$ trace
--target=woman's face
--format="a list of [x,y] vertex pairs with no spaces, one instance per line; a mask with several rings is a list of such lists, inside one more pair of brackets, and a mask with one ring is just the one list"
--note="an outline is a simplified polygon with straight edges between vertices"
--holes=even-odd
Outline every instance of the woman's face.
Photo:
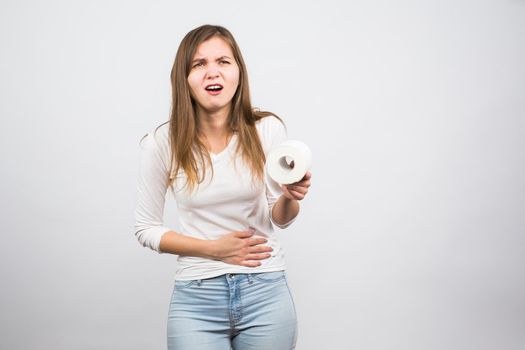
[[204,112],[209,114],[224,111],[228,111],[231,105],[231,101],[237,89],[239,81],[239,68],[235,60],[231,48],[227,42],[220,37],[214,36],[199,45],[193,58],[190,73],[188,77],[188,81],[192,96],[197,103],[200,112]]

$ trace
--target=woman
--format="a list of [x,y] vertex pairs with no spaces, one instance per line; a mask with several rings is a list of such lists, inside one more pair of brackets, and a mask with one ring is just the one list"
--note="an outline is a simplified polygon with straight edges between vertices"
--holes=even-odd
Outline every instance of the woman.
[[[251,109],[246,68],[239,49],[231,33],[221,26],[204,25],[189,32],[180,44],[171,73],[172,91],[172,108],[170,120],[143,138],[137,202],[135,233],[141,244],[158,252],[178,255],[174,287],[168,315],[167,334],[169,349],[229,350],[294,349],[297,335],[297,321],[294,304],[286,280],[283,250],[273,230],[272,224],[284,229],[295,220],[299,211],[298,201],[304,198],[310,185],[310,172],[298,183],[281,186],[267,176],[264,166],[266,153],[286,139],[285,129],[280,119],[272,113]],[[162,222],[165,196],[168,186],[176,199],[182,232],[176,232],[164,226]]]

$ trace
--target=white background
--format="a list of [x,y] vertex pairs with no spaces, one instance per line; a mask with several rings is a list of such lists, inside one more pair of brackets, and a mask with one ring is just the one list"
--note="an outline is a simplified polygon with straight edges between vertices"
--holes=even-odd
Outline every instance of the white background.
[[[161,255],[140,246],[132,233],[140,137],[168,119],[170,100],[169,74],[180,39],[191,29],[205,23],[225,25],[237,39],[247,64],[254,106],[273,111],[286,121],[290,138],[304,140],[312,149],[314,160],[311,192],[302,203],[301,217],[287,230],[278,231],[287,252],[288,275],[299,317],[298,350],[337,349],[394,350],[525,349],[525,0],[337,1],[13,1],[2,1],[0,13],[1,217],[0,271],[0,349],[164,349],[168,305],[173,285],[174,255]],[[165,214],[168,225],[178,225],[173,201],[168,201]]]

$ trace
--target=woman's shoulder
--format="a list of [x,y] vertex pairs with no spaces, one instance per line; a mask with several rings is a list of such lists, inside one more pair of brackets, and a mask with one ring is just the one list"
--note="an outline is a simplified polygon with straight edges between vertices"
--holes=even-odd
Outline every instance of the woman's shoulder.
[[169,123],[167,122],[148,131],[142,138],[139,143],[144,159],[154,160],[155,161],[160,160],[167,171],[169,167],[172,151],[171,153],[169,138]]
[[140,142],[141,147],[145,149],[163,149],[169,146],[169,121],[149,130],[142,138]]
[[268,116],[264,116],[258,120],[257,120],[256,124],[256,128],[260,131],[272,131],[272,130],[285,128],[284,122],[281,119],[274,115],[266,115]]
[[263,148],[266,153],[278,144],[284,141],[287,137],[287,133],[285,125],[283,121],[279,118],[273,115],[263,117],[256,122],[256,127],[258,131]]
[[167,122],[149,130],[141,139],[139,143],[142,156],[141,155],[143,164],[156,164],[161,167],[164,171],[168,172],[170,168],[171,152],[169,145],[169,123]]
[[259,132],[262,132],[263,134],[270,133],[286,129],[286,127],[283,121],[278,117],[274,115],[268,115],[263,117],[255,122],[255,126]]

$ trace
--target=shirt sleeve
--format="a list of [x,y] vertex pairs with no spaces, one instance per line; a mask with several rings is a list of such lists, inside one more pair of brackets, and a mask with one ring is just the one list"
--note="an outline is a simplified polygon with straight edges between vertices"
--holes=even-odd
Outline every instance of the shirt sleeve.
[[141,148],[140,155],[140,166],[138,178],[137,199],[136,207],[134,215],[135,221],[134,229],[135,235],[141,245],[162,254],[159,248],[161,238],[163,234],[172,230],[163,224],[163,216],[168,177],[169,177],[169,155],[167,141],[162,148],[158,141],[159,133],[149,132],[143,139],[140,144]]
[[[267,120],[263,129],[263,137],[265,138],[267,154],[273,149],[288,139],[286,129],[283,123],[278,119],[272,116],[263,118]],[[270,177],[265,167],[266,194],[271,223],[283,230],[292,224],[296,220],[297,216],[292,219],[288,222],[284,224],[279,224],[273,221],[272,211],[273,207],[283,192],[279,184]]]

